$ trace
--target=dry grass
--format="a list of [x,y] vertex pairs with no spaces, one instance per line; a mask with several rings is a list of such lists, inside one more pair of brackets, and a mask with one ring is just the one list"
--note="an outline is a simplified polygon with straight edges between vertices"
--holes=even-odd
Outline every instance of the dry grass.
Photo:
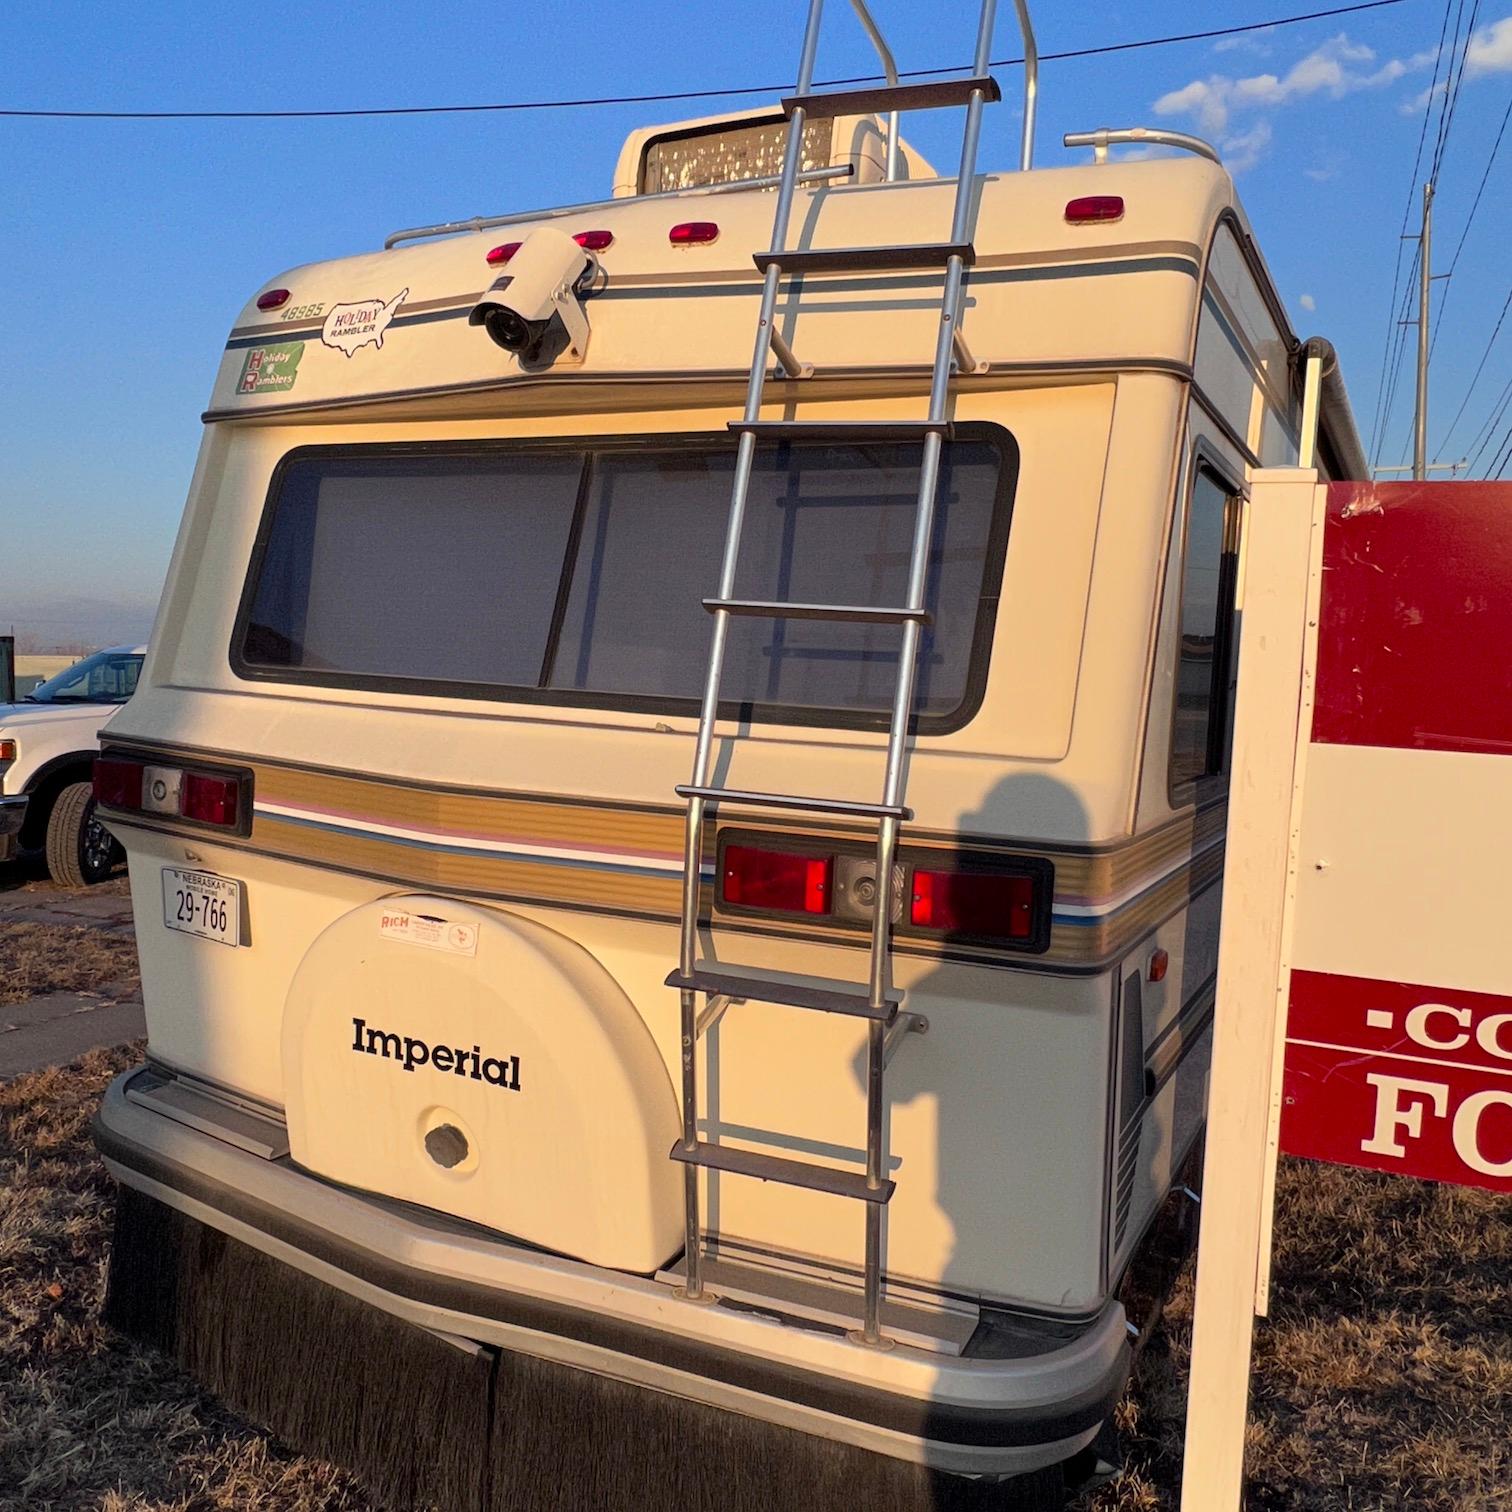
[[[1512,1504],[1512,1203],[1493,1194],[1287,1160],[1280,1171],[1271,1318],[1257,1325],[1248,1448],[1250,1512],[1506,1512]],[[1189,1267],[1177,1284],[1161,1330],[1143,1356],[1134,1390],[1119,1410],[1129,1468],[1123,1478],[1085,1500],[1086,1512],[1149,1512],[1174,1506],[1178,1489],[1193,1281]]]
[[113,1189],[89,1139],[88,1119],[110,1077],[141,1058],[139,1047],[94,1053],[72,1068],[47,1070],[0,1085],[0,1508],[47,1512],[89,1508],[105,1512],[350,1512],[370,1505],[354,1483],[333,1468],[294,1455],[216,1406],[165,1362],[110,1333],[99,1322]]
[[130,934],[109,932],[93,927],[22,922],[0,922],[0,1007],[52,992],[96,990],[104,984],[133,983],[138,979],[137,952]]
[[[1273,1319],[1258,1329],[1250,1445],[1252,1512],[1512,1512],[1512,1340],[1512,1203],[1484,1194],[1289,1162],[1282,1169]],[[88,1141],[87,1119],[106,1082],[139,1053],[125,1049],[0,1085],[0,1508],[113,1512],[348,1512],[369,1505],[354,1483],[328,1466],[295,1456],[218,1407],[165,1363],[108,1332],[98,1323],[112,1187]],[[1128,1460],[1125,1475],[1082,1500],[1081,1512],[1162,1512],[1176,1505],[1193,1278],[1189,1268],[1179,1280],[1163,1324],[1144,1353],[1134,1389],[1118,1410]]]

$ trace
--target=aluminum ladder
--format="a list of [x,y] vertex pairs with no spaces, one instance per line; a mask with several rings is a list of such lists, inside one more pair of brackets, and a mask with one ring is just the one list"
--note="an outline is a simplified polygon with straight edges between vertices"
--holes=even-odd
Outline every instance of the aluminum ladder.
[[[884,1069],[903,1035],[923,1022],[900,1011],[901,996],[892,990],[891,929],[899,825],[913,816],[905,804],[905,759],[922,629],[927,622],[928,569],[943,440],[950,434],[949,385],[953,360],[965,371],[980,371],[959,331],[964,271],[974,261],[975,177],[983,105],[1000,97],[988,71],[997,0],[983,0],[971,75],[963,79],[899,85],[893,61],[862,0],[851,0],[886,67],[887,86],[821,93],[811,91],[824,0],[810,0],[796,93],[783,101],[788,127],[770,251],[754,256],[764,281],[744,416],[729,425],[739,439],[718,592],[703,601],[715,621],[690,782],[675,789],[687,802],[679,964],[666,980],[681,996],[682,1135],[670,1155],[684,1164],[686,1245],[683,1298],[705,1301],[698,1171],[703,1168],[775,1181],[862,1201],[866,1208],[863,1327],[853,1338],[874,1346],[887,1343],[881,1332],[883,1210],[896,1185],[883,1174]],[[710,782],[729,622],[736,615],[895,624],[902,630],[880,802],[734,790]],[[867,985],[848,990],[746,976],[697,961],[704,835],[709,805],[721,804],[858,818],[876,822],[876,888]],[[737,599],[733,597],[755,449],[759,440],[920,441],[920,477],[905,599],[901,606],[832,605]],[[697,1040],[730,1003],[758,1001],[863,1018],[868,1028],[866,1166],[864,1174],[702,1141],[698,1133]],[[926,417],[911,422],[821,422],[761,420],[770,357],[792,378],[810,374],[775,327],[781,280],[790,275],[835,271],[875,272],[904,268],[943,268],[944,284]],[[950,235],[944,243],[793,251],[786,247],[806,121],[850,114],[888,115],[888,177],[896,176],[898,111],[963,104],[966,115]],[[1028,58],[1023,167],[1033,150],[1034,43],[1024,0],[1016,0]]]

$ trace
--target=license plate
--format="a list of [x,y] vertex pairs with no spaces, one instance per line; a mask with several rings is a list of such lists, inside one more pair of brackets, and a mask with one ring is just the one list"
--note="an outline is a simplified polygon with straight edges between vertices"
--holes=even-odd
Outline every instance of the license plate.
[[243,891],[242,881],[203,872],[164,868],[162,874],[164,921],[168,928],[233,946],[240,945]]

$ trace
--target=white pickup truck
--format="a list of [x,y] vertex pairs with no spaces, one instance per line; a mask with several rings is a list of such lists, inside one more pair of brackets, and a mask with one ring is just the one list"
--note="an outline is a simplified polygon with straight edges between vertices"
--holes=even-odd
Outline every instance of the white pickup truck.
[[104,880],[120,860],[119,846],[94,816],[92,765],[98,746],[98,732],[116,706],[124,704],[135,689],[146,647],[120,646],[96,652],[36,687],[19,703],[0,705],[0,862],[8,861],[24,850],[45,850],[49,874],[62,885],[81,886]]

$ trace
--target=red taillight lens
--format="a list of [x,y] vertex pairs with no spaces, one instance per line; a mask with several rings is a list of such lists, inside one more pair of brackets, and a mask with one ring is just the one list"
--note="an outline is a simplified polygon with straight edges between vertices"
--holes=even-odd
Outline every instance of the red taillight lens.
[[583,249],[594,252],[599,252],[605,250],[613,244],[614,236],[612,232],[607,230],[593,230],[575,234],[573,240]]
[[508,263],[513,256],[518,252],[522,244],[521,242],[513,242],[495,246],[486,255],[486,262],[492,266],[498,266]]
[[256,305],[260,311],[271,311],[282,307],[291,297],[290,291],[286,289],[275,289],[267,291],[258,297]]
[[11,739],[0,740],[0,762],[13,762],[17,759],[18,751],[17,741]]
[[97,756],[93,769],[93,791],[96,802],[107,807],[124,810],[140,810],[142,806],[143,776],[144,769],[141,763]]
[[183,817],[219,827],[234,828],[238,825],[240,784],[236,778],[196,772],[185,772],[180,790],[180,811]]
[[1105,223],[1119,221],[1125,213],[1125,202],[1121,196],[1105,195],[1094,195],[1075,198],[1067,203],[1064,214],[1067,222],[1073,224]]
[[721,876],[723,901],[740,907],[820,916],[830,912],[833,858],[769,850],[750,846],[728,845],[724,851]]
[[1031,876],[987,873],[930,871],[917,869],[913,874],[909,922],[918,927],[969,936],[1020,941],[1031,939],[1034,931],[1035,880]]
[[669,239],[672,245],[677,246],[713,243],[719,236],[719,226],[715,223],[704,221],[693,221],[674,225],[669,232]]

